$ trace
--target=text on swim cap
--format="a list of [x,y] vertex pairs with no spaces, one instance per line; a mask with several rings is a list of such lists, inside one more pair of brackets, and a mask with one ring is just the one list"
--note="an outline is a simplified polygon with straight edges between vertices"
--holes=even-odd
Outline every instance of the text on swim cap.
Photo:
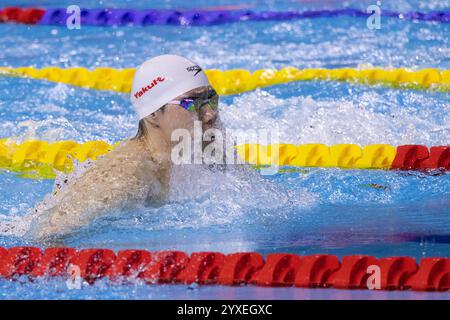
[[158,76],[160,77],[155,78],[151,83],[146,86],[141,88],[140,90],[135,93],[134,92],[134,97],[137,99],[143,95],[148,91],[150,90],[159,83],[164,81],[165,79],[166,78],[162,77]]
[[203,70],[199,67],[201,66],[195,65],[193,66],[188,67],[185,69],[189,72],[197,72],[193,75],[195,76]]

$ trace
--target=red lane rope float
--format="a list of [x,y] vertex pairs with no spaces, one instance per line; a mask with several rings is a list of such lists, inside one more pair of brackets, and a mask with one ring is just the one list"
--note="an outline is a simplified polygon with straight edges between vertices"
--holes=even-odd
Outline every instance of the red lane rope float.
[[226,254],[215,252],[195,252],[190,255],[180,251],[168,251],[152,252],[144,250],[122,250],[117,253],[109,249],[100,249],[48,248],[43,251],[35,247],[15,247],[7,249],[0,247],[0,277],[9,280],[24,276],[30,279],[41,277],[69,277],[68,269],[77,266],[80,271],[80,276],[89,284],[106,277],[116,284],[126,283],[132,280],[140,280],[150,284],[164,283],[238,285],[277,286],[315,288],[368,289],[367,281],[372,274],[368,268],[378,267],[380,290],[448,291],[450,287],[450,258],[439,257],[433,258],[422,258],[419,265],[413,257],[388,257],[379,259],[373,256],[359,255],[344,256],[341,262],[337,256],[320,254],[304,256],[285,253],[268,254],[265,259],[261,254],[253,252],[245,252]]
[[426,146],[418,145],[405,145],[401,146],[398,146],[396,155],[390,169],[411,170],[425,170],[438,168],[442,168],[446,170],[450,170],[450,146],[433,146],[428,149]]
[[11,22],[27,24],[37,24],[42,18],[47,10],[36,8],[28,8],[10,7],[0,10],[0,22]]

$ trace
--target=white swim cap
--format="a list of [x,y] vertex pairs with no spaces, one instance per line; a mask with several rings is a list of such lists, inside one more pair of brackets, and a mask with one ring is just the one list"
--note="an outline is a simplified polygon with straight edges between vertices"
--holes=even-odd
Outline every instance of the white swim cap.
[[131,95],[131,101],[140,119],[145,117],[158,110],[168,102],[180,95],[196,88],[209,85],[209,82],[205,74],[197,64],[183,57],[172,55],[161,55],[148,60],[141,65],[136,71],[133,81]]

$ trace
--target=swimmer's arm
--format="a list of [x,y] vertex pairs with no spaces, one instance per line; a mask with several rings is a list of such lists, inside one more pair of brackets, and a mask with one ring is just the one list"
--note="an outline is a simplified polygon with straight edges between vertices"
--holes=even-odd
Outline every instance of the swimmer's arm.
[[139,201],[139,199],[147,196],[145,187],[140,184],[138,178],[134,174],[134,169],[118,159],[114,159],[113,155],[107,158],[99,160],[78,179],[72,183],[66,186],[62,192],[57,194],[55,201],[57,204],[42,215],[41,224],[38,228],[37,233],[38,238],[43,238],[57,234],[65,234],[90,223],[96,218],[115,209],[123,206],[132,200]]

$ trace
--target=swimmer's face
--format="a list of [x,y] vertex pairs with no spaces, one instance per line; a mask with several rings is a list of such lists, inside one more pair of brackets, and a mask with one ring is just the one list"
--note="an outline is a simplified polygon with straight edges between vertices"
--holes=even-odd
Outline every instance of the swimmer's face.
[[201,94],[203,96],[209,96],[212,103],[206,103],[201,106],[198,111],[198,115],[199,119],[202,123],[203,132],[211,128],[214,128],[219,119],[218,108],[219,97],[212,87],[206,87],[202,89]]
[[184,109],[179,106],[170,104],[165,106],[165,107],[157,112],[158,120],[158,125],[164,135],[165,140],[170,142],[171,138],[172,132],[179,129],[183,129],[189,131],[192,135],[194,127],[194,122],[198,120],[198,114]]
[[[181,95],[174,99],[173,103],[169,102],[166,106],[155,113],[156,121],[168,141],[170,141],[171,135],[174,130],[181,129],[188,130],[192,135],[195,121],[201,121],[203,132],[210,128],[214,127],[218,119],[218,111],[217,107],[218,97],[214,96],[214,92],[212,88],[208,86],[195,89]],[[191,107],[189,110],[179,104],[174,103],[181,101],[190,101],[196,99],[196,103],[195,107]],[[209,97],[213,97],[211,100],[215,99],[214,103],[204,103]]]

